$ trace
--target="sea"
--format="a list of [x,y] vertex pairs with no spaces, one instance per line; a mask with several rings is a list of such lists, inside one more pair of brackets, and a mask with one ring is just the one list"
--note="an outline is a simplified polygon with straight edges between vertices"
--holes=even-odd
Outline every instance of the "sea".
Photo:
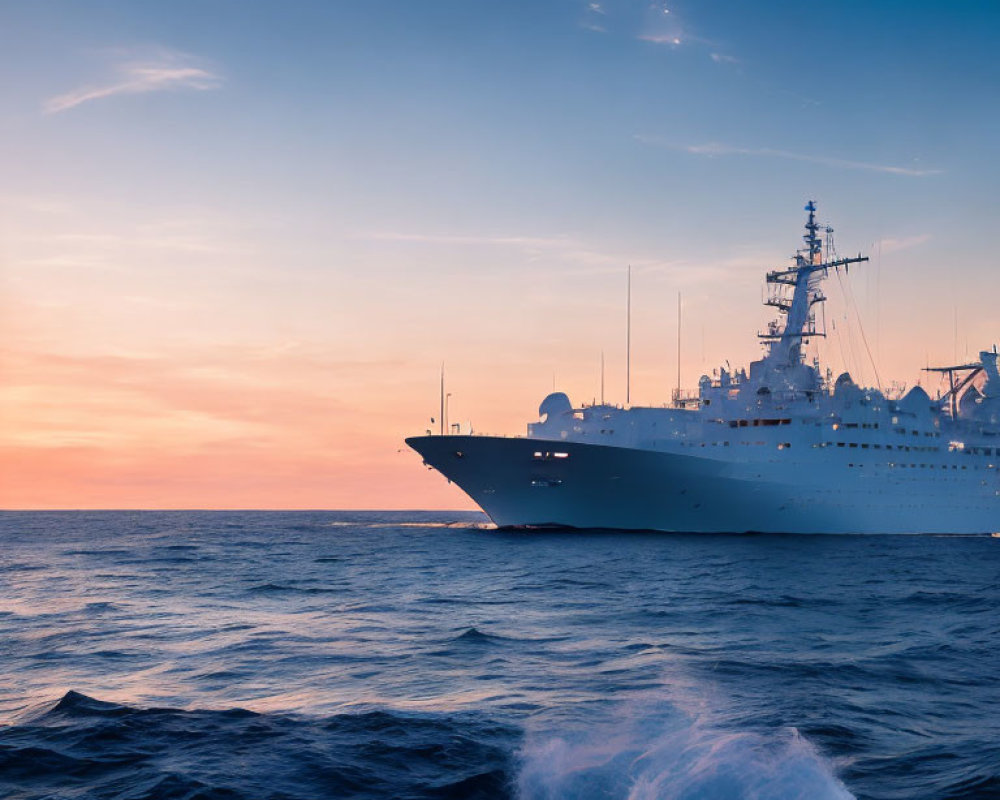
[[779,800],[1000,798],[1000,538],[961,536],[773,536],[495,530],[480,514],[453,512],[121,512],[7,512],[0,514],[0,797],[9,800],[106,798],[199,800],[359,798]]

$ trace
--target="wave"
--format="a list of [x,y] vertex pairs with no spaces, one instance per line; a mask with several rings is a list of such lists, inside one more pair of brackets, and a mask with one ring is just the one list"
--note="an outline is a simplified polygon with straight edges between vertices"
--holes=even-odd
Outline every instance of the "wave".
[[255,799],[265,797],[302,798],[333,797],[368,799],[394,797],[487,800],[512,797],[513,757],[519,731],[472,715],[435,716],[373,711],[318,718],[258,713],[242,709],[189,711],[165,708],[135,708],[101,700],[71,691],[45,712],[25,723],[0,729],[0,797],[106,797]]
[[309,595],[337,593],[339,588],[328,586],[296,586],[284,584],[270,583],[266,583],[249,587],[246,591],[251,594],[302,594]]
[[475,627],[470,627],[458,635],[446,641],[450,643],[460,643],[476,645],[495,644],[543,644],[564,641],[569,637],[565,636],[529,637],[525,636],[518,637],[484,632]]
[[510,641],[507,637],[482,632],[475,627],[471,627],[448,641],[455,642],[463,642],[473,644],[486,644]]
[[521,752],[518,791],[520,800],[559,800],[563,798],[620,798],[630,800],[853,800],[853,796],[834,773],[832,765],[796,729],[785,729],[769,734],[729,730],[711,721],[711,715],[685,713],[667,702],[648,698],[617,706],[613,714],[598,722],[591,720],[568,723],[529,733]]

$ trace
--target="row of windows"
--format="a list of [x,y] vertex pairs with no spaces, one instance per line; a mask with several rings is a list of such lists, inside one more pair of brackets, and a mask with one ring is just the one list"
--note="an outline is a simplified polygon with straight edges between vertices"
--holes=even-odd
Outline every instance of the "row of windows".
[[[890,468],[931,469],[951,470],[955,471],[960,470],[964,471],[970,469],[968,465],[936,465],[932,464],[900,463],[890,462],[886,464],[876,464],[871,466],[886,466]],[[981,469],[985,469],[992,470],[996,468],[994,464],[989,464],[984,467],[973,465],[971,469],[977,471]],[[860,464],[849,463],[847,466],[851,468],[862,468],[866,465],[859,463]]]
[[[879,450],[883,449],[891,451],[911,452],[941,453],[941,448],[934,446],[908,446],[900,445],[896,446],[864,443],[826,442],[812,444],[812,448],[825,448],[830,447]],[[968,455],[1000,456],[1000,448],[966,448],[962,451],[952,447],[948,452],[963,452]],[[702,442],[683,442],[679,445],[689,447],[728,447],[732,444],[728,441]],[[742,441],[737,443],[743,446],[764,446],[769,443],[762,441]],[[780,442],[776,444],[778,450],[790,449],[793,445],[788,442]]]
[[[882,449],[909,452],[924,452],[937,453],[941,452],[941,448],[936,446],[898,446],[862,443],[828,442],[824,442],[811,445],[815,448],[829,447],[871,449],[878,450]],[[963,453],[967,455],[1000,456],[1000,448],[978,447],[966,447],[962,445],[953,445],[948,448],[948,453]]]
[[[728,424],[729,428],[763,427],[791,425],[793,420],[787,418],[771,419],[739,419],[726,421],[722,419],[712,420],[718,424]],[[832,425],[833,430],[847,429],[880,430],[880,423],[837,422]],[[930,431],[907,430],[903,427],[894,427],[892,432],[902,435],[911,435],[915,437],[940,438],[940,432]],[[826,421],[811,421],[807,419],[801,419],[802,424],[812,424],[818,427],[827,425]]]
[[[836,431],[841,428],[848,429],[868,429],[877,430],[880,428],[879,423],[834,423],[831,428]],[[910,429],[909,434],[915,437],[919,437],[922,435],[927,438],[940,438],[940,432],[926,431],[922,433],[920,431]],[[903,427],[894,427],[893,432],[900,435],[907,435],[907,430]]]
[[[755,419],[749,420],[743,419],[727,421],[730,428],[734,428],[768,426],[787,425],[792,424],[792,419]],[[837,430],[841,428],[846,429],[880,430],[879,422],[871,423],[839,422],[832,425],[833,429]],[[917,430],[909,430],[910,435],[917,437],[922,436],[930,438],[941,437],[939,432],[926,431],[922,433]],[[893,432],[903,435],[907,435],[907,430],[903,427],[894,427]],[[814,422],[816,426],[826,425],[826,422]],[[802,419],[802,424],[810,424],[809,419]],[[725,420],[715,420],[722,424]]]
[[918,452],[940,452],[941,448],[934,446],[914,446],[896,445],[898,446],[865,443],[843,442],[824,442],[811,445],[815,448],[823,448],[828,447],[873,449],[878,450],[883,449],[909,452],[913,451]]

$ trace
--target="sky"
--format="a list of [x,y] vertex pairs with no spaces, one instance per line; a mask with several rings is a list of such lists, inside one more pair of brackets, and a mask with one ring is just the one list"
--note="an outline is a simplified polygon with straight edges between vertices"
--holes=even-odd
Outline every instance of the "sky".
[[443,363],[451,422],[479,432],[523,434],[546,393],[559,388],[579,404],[599,399],[602,352],[608,402],[625,402],[625,271],[632,269],[632,404],[667,403],[678,372],[678,294],[682,302],[680,372],[685,389],[722,364],[746,365],[761,354],[756,335],[771,317],[761,303],[764,271],[783,266],[801,244],[804,203],[813,198],[842,255],[868,254],[871,262],[827,283],[827,338],[812,345],[825,366],[868,384],[938,387],[920,368],[967,357],[1000,341],[994,233],[1000,169],[1000,68],[995,45],[1000,5],[990,3],[665,1],[300,0],[296,2],[0,0],[0,370],[0,508],[472,508],[464,494],[424,467],[402,440],[436,426]]

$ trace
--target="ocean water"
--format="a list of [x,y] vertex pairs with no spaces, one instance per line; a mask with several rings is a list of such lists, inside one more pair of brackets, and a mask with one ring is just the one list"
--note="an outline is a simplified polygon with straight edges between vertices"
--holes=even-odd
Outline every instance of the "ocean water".
[[0,798],[523,798],[673,798],[684,799],[1000,798],[1000,539],[985,537],[698,536],[618,533],[524,533],[489,530],[477,514],[305,512],[7,512],[0,519]]

